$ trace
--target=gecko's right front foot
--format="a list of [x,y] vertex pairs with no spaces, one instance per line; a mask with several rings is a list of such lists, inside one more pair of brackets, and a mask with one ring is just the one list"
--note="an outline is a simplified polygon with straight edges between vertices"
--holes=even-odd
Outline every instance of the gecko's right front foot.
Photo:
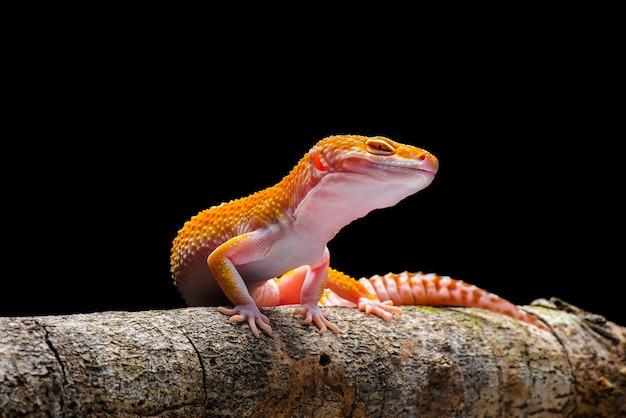
[[328,320],[327,318],[330,314],[329,312],[325,313],[315,304],[311,304],[303,303],[300,307],[295,309],[293,313],[294,316],[300,315],[304,316],[303,324],[314,323],[319,329],[319,334],[321,335],[325,333],[327,329],[331,329],[335,334],[339,334],[339,330],[338,326]]
[[238,305],[233,308],[218,307],[217,310],[221,313],[232,317],[228,320],[231,322],[235,321],[240,322],[247,322],[253,335],[258,338],[260,337],[260,332],[257,325],[270,336],[272,332],[269,322],[270,324],[269,318],[261,313],[256,306],[253,308],[243,305]]

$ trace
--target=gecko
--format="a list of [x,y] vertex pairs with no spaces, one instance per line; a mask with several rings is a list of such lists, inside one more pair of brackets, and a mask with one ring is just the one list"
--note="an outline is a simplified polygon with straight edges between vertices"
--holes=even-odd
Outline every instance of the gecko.
[[327,245],[343,227],[375,210],[394,206],[402,200],[431,185],[439,166],[438,159],[428,151],[381,136],[333,135],[322,139],[313,146],[284,178],[274,185],[246,196],[205,209],[189,219],[178,232],[172,243],[170,259],[170,268],[174,283],[188,306],[214,306],[232,322],[247,323],[253,335],[258,338],[262,331],[271,335],[270,321],[258,308],[295,304],[294,316],[302,316],[305,324],[314,324],[322,335],[329,329],[338,334],[340,329],[329,320],[329,312],[321,311],[323,306],[356,306],[367,314],[372,313],[390,322],[394,313],[400,316],[402,304],[473,306],[500,312],[541,327],[540,322],[511,303],[486,291],[452,278],[418,273],[391,274],[358,280],[330,266],[330,254]]

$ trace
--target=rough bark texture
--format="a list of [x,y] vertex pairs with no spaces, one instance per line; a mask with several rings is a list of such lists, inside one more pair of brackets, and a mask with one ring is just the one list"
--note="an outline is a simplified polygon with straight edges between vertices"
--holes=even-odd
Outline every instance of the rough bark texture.
[[542,301],[544,306],[525,307],[547,322],[553,331],[547,332],[509,318],[479,309],[404,307],[405,314],[389,323],[351,308],[331,308],[331,318],[343,332],[319,336],[313,327],[292,316],[292,307],[264,309],[274,330],[272,336],[253,337],[246,325],[233,324],[213,308],[191,308],[167,311],[117,312],[56,316],[0,318],[0,416],[129,417],[133,416],[186,417],[222,416],[231,417],[297,416],[404,417],[626,417],[626,328],[562,303]]

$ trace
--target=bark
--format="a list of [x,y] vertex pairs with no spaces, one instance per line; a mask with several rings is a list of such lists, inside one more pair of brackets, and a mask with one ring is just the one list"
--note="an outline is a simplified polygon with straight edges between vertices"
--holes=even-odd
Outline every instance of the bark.
[[245,324],[231,323],[214,308],[190,308],[166,311],[116,312],[54,316],[0,318],[0,416],[132,417],[136,416],[183,417],[210,416],[243,417],[287,416],[412,417],[613,417],[626,416],[626,328],[555,300],[524,308],[540,316],[552,329],[548,332],[495,313],[469,308],[443,308],[403,307],[405,314],[389,323],[351,308],[327,308],[342,333],[318,335],[314,328],[291,315],[293,306],[262,309],[272,322],[273,334],[256,339]]

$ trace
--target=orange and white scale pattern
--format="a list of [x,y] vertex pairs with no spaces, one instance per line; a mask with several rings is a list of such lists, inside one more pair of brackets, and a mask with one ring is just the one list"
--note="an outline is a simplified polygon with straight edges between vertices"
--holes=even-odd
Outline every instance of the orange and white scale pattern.
[[[375,275],[369,278],[362,278],[357,281],[370,293],[377,296],[379,300],[384,301],[391,300],[395,306],[455,306],[476,307],[500,313],[536,326],[547,331],[547,326],[536,317],[522,310],[517,306],[509,301],[476,286],[447,276],[442,276],[432,273],[425,274],[421,272],[414,273],[406,272],[399,273],[389,273],[385,275]],[[356,306],[356,304],[341,297],[327,288],[320,301],[321,306]]]

